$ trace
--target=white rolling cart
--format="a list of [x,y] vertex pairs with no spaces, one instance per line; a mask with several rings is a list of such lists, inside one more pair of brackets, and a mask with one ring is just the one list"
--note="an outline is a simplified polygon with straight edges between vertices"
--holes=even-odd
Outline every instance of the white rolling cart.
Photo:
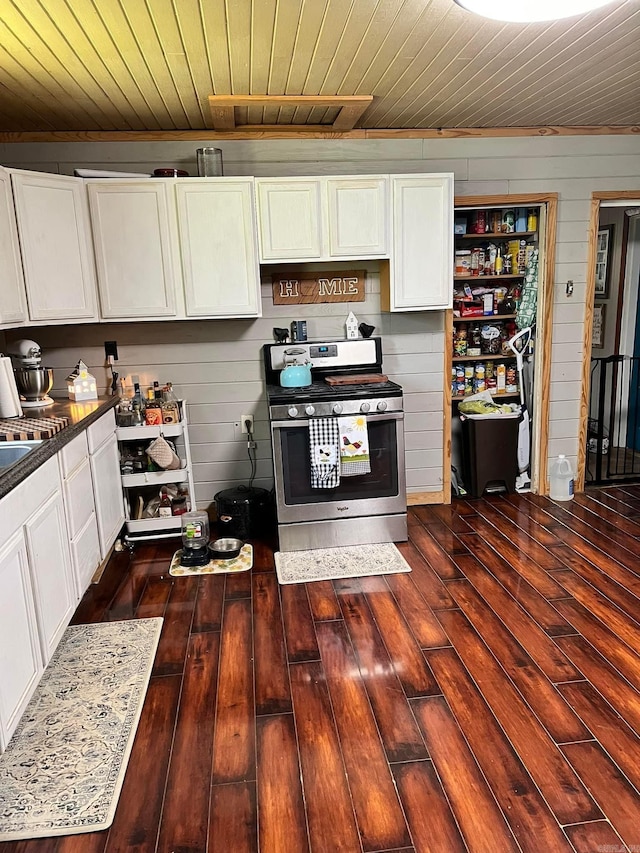
[[174,470],[148,471],[121,474],[122,486],[124,495],[126,533],[124,539],[127,544],[131,545],[138,541],[175,537],[181,534],[181,515],[173,515],[169,517],[135,517],[140,495],[145,502],[158,494],[163,484],[187,484],[191,508],[195,510],[195,495],[188,429],[187,402],[180,400],[181,418],[179,423],[170,424],[116,427],[116,435],[120,450],[127,443],[147,444],[160,435],[175,443],[177,454],[183,463],[183,467]]

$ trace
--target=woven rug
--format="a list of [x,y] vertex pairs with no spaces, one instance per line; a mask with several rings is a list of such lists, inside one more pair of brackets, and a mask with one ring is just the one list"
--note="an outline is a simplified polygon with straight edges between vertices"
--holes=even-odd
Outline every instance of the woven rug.
[[393,543],[376,544],[286,552],[276,552],[274,556],[278,579],[281,584],[286,584],[405,572],[410,572],[411,568]]
[[75,626],[66,630],[5,752],[0,758],[0,841],[36,838],[81,833],[105,829],[112,823],[143,704],[163,621],[160,617],[136,620]]
[[184,567],[180,565],[182,550],[176,551],[172,558],[169,570],[170,575],[175,576],[202,575],[243,572],[252,568],[253,562],[253,547],[249,544],[245,544],[236,558],[226,560],[222,559],[219,560],[213,559],[203,566],[197,567]]

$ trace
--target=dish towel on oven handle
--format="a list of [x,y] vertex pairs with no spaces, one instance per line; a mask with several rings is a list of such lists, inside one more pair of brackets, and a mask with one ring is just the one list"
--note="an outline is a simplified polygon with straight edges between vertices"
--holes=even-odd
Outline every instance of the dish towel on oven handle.
[[338,417],[338,422],[340,438],[340,470],[341,476],[350,476],[366,474],[371,472],[367,421],[364,415]]
[[340,482],[339,431],[337,418],[310,418],[309,426],[311,476],[311,488],[336,488]]

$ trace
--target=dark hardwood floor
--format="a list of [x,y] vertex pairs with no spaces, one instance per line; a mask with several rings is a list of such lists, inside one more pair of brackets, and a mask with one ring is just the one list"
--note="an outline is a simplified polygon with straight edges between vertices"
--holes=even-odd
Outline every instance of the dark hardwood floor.
[[538,853],[640,851],[640,486],[591,491],[563,504],[532,495],[502,496],[410,510],[410,542],[398,546],[412,568],[412,573],[279,587],[269,546],[255,543],[255,569],[239,576],[170,578],[167,567],[176,542],[141,545],[113,557],[99,584],[92,586],[76,611],[75,623],[163,616],[164,624],[153,673],[113,826],[99,833],[0,845],[1,853],[306,853],[509,852]]

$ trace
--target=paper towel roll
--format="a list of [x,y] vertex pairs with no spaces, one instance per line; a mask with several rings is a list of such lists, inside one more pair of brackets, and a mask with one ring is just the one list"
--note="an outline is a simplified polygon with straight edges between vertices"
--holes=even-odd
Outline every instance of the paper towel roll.
[[6,418],[15,417],[21,417],[23,413],[16,384],[11,361],[9,357],[0,356],[0,417]]

